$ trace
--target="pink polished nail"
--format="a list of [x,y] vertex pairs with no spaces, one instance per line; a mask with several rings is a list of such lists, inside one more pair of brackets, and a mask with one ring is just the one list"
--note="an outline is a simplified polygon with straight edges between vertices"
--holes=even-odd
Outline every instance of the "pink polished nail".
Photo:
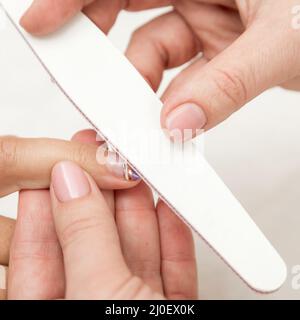
[[89,182],[83,170],[76,164],[72,162],[68,161],[64,161],[55,165],[52,171],[52,185],[56,196],[58,200],[62,202],[66,202],[83,197],[89,194],[91,190]]
[[178,130],[182,131],[187,130],[191,130],[195,136],[197,131],[203,128],[207,122],[207,119],[205,114],[201,107],[193,103],[187,103],[178,107],[171,112],[168,116],[166,120],[166,128],[170,132]]

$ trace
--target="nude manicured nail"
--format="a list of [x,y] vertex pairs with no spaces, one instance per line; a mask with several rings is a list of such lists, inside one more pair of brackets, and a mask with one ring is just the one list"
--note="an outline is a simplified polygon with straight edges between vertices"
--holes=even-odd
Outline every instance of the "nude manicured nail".
[[207,119],[205,114],[201,107],[195,104],[191,103],[187,103],[178,107],[171,112],[168,116],[165,123],[166,124],[166,128],[169,132],[179,130],[183,131],[188,130],[192,131],[194,134],[205,126],[207,122]]
[[121,158],[118,154],[112,151],[107,151],[105,159],[106,159],[106,166],[109,172],[110,172],[117,177],[124,179],[128,181],[135,181],[140,180],[140,178],[138,174],[133,170],[129,167],[125,160]]
[[68,161],[58,163],[53,169],[52,174],[52,185],[56,196],[59,201],[63,202],[67,202],[76,199],[81,198],[89,194],[91,190],[89,182],[83,170],[76,164]]

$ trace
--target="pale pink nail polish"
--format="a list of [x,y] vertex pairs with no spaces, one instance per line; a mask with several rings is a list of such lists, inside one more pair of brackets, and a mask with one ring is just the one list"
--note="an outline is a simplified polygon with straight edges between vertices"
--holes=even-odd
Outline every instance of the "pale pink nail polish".
[[68,161],[64,161],[55,165],[52,171],[52,185],[56,196],[58,200],[62,202],[66,202],[83,197],[89,194],[91,190],[89,182],[83,170],[76,164],[72,162]]
[[177,107],[168,116],[166,120],[166,129],[170,132],[178,130],[184,131],[185,130],[191,130],[194,134],[205,126],[207,122],[207,119],[205,114],[201,107],[193,103],[187,103]]

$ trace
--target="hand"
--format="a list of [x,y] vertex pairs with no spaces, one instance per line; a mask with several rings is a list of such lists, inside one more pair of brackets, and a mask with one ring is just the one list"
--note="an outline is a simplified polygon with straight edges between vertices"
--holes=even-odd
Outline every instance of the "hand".
[[[31,189],[45,189],[49,188],[50,182],[51,170],[56,163],[62,160],[68,160],[76,162],[86,171],[93,176],[98,186],[104,189],[121,189],[135,186],[140,181],[127,181],[124,177],[122,162],[116,163],[113,157],[104,158],[114,160],[111,162],[101,158],[102,153],[97,152],[98,147],[97,144],[87,144],[85,140],[86,136],[76,141],[69,142],[60,140],[50,139],[25,139],[7,136],[5,137],[0,137],[0,197],[22,190]],[[8,265],[9,245],[12,231],[14,224],[12,220],[0,217],[0,265]],[[96,133],[93,131],[88,131],[87,138],[92,139],[96,142]],[[138,179],[135,175],[132,179]]]
[[113,24],[119,11],[123,9],[138,10],[172,4],[174,8],[171,12],[157,18],[138,29],[133,36],[126,55],[156,91],[160,83],[165,69],[176,67],[188,62],[200,52],[204,55],[197,59],[172,81],[162,98],[164,105],[161,118],[161,126],[171,131],[175,129],[191,129],[195,136],[200,129],[208,130],[221,122],[246,103],[268,88],[278,85],[295,90],[300,90],[300,49],[299,30],[292,29],[292,7],[300,3],[295,0],[278,0],[275,5],[273,0],[151,0],[124,0],[72,1],[36,0],[31,8],[23,18],[22,23],[27,30],[37,34],[44,34],[55,30],[81,9],[101,28],[107,32]]
[[[52,170],[51,191],[21,191],[18,218],[11,249],[8,288],[8,299],[15,299],[161,299],[165,297],[171,299],[197,299],[197,286],[196,267],[192,235],[189,229],[160,201],[155,209],[151,191],[143,182],[131,189],[115,192],[115,196],[100,191],[90,175],[72,162],[60,162]],[[84,139],[85,143],[96,144],[89,130],[76,135],[75,140]]]

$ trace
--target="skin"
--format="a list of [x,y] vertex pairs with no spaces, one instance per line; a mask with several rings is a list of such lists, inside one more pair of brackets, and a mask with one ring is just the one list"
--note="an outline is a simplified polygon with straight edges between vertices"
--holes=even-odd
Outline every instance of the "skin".
[[[49,188],[52,167],[58,162],[64,160],[68,160],[76,162],[87,172],[93,176],[98,186],[104,189],[119,189],[130,188],[138,184],[139,181],[127,181],[112,174],[102,162],[97,151],[98,146],[95,144],[87,143],[86,139],[96,141],[96,133],[93,131],[89,131],[89,135],[85,135],[74,138],[71,142],[62,140],[41,138],[37,139],[27,139],[10,136],[0,136],[0,198],[21,190],[32,190]],[[16,221],[0,216],[0,265],[8,266],[9,246]],[[103,193],[109,193],[107,190]]]
[[[100,28],[105,32],[109,31],[121,10],[137,11],[162,6],[171,5],[170,12],[151,21],[137,30],[133,35],[127,51],[127,56],[155,90],[159,87],[164,70],[182,65],[198,55],[199,51],[203,54],[177,76],[170,84],[162,98],[164,105],[161,115],[161,126],[166,127],[168,116],[181,105],[192,102],[205,113],[205,120],[201,125],[203,130],[208,130],[224,120],[246,103],[267,89],[278,85],[295,90],[300,90],[300,49],[299,30],[292,29],[292,8],[300,2],[296,0],[278,0],[274,6],[274,0],[112,0],[79,1],[75,0],[35,0],[32,6],[22,19],[21,24],[27,31],[40,36],[55,31],[72,18],[74,14],[81,10]],[[190,129],[188,123],[183,115],[180,128]]]
[[12,219],[0,216],[0,233],[1,237],[0,244],[0,267],[1,269],[1,265],[7,265],[9,260],[9,249],[14,230],[15,226],[15,221]]
[[[164,102],[161,119],[162,126],[166,127],[166,121],[170,113],[185,103],[194,103],[204,111],[206,119],[204,129],[210,129],[228,117],[246,103],[268,88],[278,85],[295,90],[300,90],[299,32],[291,27],[291,8],[299,2],[295,0],[279,0],[274,7],[274,0],[179,0],[175,1],[161,0],[118,0],[114,1],[108,0],[64,0],[35,0],[33,5],[20,22],[24,28],[36,35],[42,35],[55,31],[82,9],[105,33],[109,31],[121,10],[142,10],[159,6],[172,5],[173,9],[170,13],[157,18],[143,26],[134,33],[126,55],[156,91],[159,86],[164,70],[178,66],[190,61],[201,51],[203,56],[197,59],[172,81],[162,98]],[[36,188],[46,186],[49,181],[49,170],[42,170],[41,178],[36,177],[36,184],[29,182],[25,172],[23,179],[19,180],[16,174],[10,172],[5,184],[1,191],[2,195],[21,189],[27,184]],[[139,287],[143,289],[146,282],[142,277],[135,278],[129,269],[130,262],[123,251],[123,259],[127,261],[118,275],[127,274],[133,288]],[[159,290],[161,281],[156,280],[155,285],[151,282],[145,291],[141,289],[143,296],[150,296]],[[166,280],[167,275],[162,265],[161,277],[165,289],[160,291],[160,297],[164,294],[168,297],[167,283],[175,282]],[[121,297],[128,297],[128,292],[133,292],[125,286]],[[118,297],[118,292],[109,288],[110,297]],[[71,290],[66,290],[71,297],[79,295]],[[160,215],[160,205],[157,209],[158,222]],[[54,224],[59,223],[54,212]],[[163,257],[164,247],[161,242],[161,253]],[[180,38],[180,46],[176,40]],[[99,194],[98,206],[101,198]],[[58,205],[55,210],[60,210]],[[113,227],[112,232],[117,232]],[[93,293],[89,297],[95,297]]]
[[[155,207],[151,191],[143,182],[130,189],[105,192],[101,191],[92,177],[86,173],[92,190],[88,196],[62,204],[56,197],[54,190],[32,190],[20,192],[18,216],[11,248],[8,287],[8,299],[165,299],[197,299],[197,275],[193,239],[190,230],[161,202]],[[78,134],[72,139],[95,145],[94,134],[88,130]],[[87,221],[93,221],[93,228],[87,228]],[[102,223],[94,223],[96,218]]]
[[[0,197],[2,197],[21,190],[33,190],[27,192],[29,193],[39,189],[49,189],[52,168],[58,162],[62,160],[68,159],[77,163],[87,172],[93,175],[97,185],[108,190],[103,190],[103,195],[106,197],[108,205],[113,209],[113,192],[108,189],[115,189],[130,188],[137,185],[140,181],[127,181],[112,174],[99,158],[99,153],[97,153],[99,142],[96,143],[96,133],[89,129],[86,134],[81,134],[75,135],[72,142],[54,139],[26,139],[10,136],[0,136]],[[10,247],[16,225],[15,220],[0,216],[0,266],[8,266],[9,262]],[[22,197],[21,191],[19,207],[19,212],[26,212],[25,217],[27,222],[19,222],[16,229],[20,228],[20,223],[24,226],[23,231],[28,237],[32,236],[34,242],[40,234],[38,227],[39,223],[34,218],[34,216],[30,216],[31,204],[27,205],[26,196]],[[36,191],[41,194],[39,201],[35,201],[35,212],[41,213],[41,219],[43,219],[44,205],[47,201],[43,191]],[[32,229],[29,222],[31,218],[36,224],[36,229]],[[1,288],[0,299],[6,296]],[[31,239],[23,241],[30,243]],[[96,154],[100,163],[96,161]],[[43,232],[48,232],[46,228]],[[22,250],[27,246],[23,243],[24,248]]]

